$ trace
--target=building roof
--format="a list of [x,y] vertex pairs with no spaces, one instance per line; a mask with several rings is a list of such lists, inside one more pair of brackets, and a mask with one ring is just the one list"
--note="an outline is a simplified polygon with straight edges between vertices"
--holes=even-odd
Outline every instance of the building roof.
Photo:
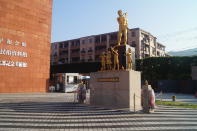
[[158,42],[156,43],[164,47],[166,46]]
[[[86,36],[74,39],[67,40],[61,41],[52,42],[52,44],[55,43],[67,42],[70,41],[80,39],[86,38],[93,37],[101,35],[107,35],[119,32],[117,31],[112,32],[106,33],[94,35]],[[128,30],[131,30],[129,31],[134,30],[139,30],[154,37],[157,38],[150,33],[140,28],[132,28]]]

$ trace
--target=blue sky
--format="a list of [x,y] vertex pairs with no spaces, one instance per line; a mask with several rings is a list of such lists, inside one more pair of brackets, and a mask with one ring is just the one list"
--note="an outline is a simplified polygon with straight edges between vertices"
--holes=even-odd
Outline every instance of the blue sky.
[[177,50],[182,50],[192,48],[197,48],[197,0],[53,0],[52,28],[52,42],[73,39],[91,35],[106,33],[116,31],[118,30],[118,24],[116,20],[117,16],[117,11],[121,8],[124,12],[128,12],[129,28],[134,28],[138,27],[144,29],[152,34],[157,37],[157,41],[163,43],[166,47],[166,51]]

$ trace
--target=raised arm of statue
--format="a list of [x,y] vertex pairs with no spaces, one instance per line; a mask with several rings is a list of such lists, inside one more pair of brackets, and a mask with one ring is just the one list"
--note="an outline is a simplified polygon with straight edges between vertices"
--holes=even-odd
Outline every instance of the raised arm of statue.
[[125,20],[125,24],[128,30],[128,16],[127,18],[128,14],[127,12],[125,13],[124,14]]
[[118,51],[113,48],[111,48],[112,53],[114,54],[118,54]]

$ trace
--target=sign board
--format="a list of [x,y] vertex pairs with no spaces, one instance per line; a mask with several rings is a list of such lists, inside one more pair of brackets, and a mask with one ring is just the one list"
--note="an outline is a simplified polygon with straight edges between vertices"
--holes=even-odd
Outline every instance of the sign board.
[[[28,67],[28,66],[27,62],[21,61],[16,61],[10,60],[11,59],[10,58],[15,57],[19,57],[26,58],[28,57],[28,53],[27,52],[14,50],[7,49],[4,47],[5,48],[0,48],[0,57],[1,55],[8,56],[12,56],[10,57],[9,57],[9,60],[3,59],[0,59],[0,66],[15,67]],[[0,38],[0,45],[5,44],[8,46],[20,46],[25,48],[27,46],[26,42],[20,42],[17,40],[5,39],[1,37]]]
[[114,77],[110,78],[99,78],[98,77],[97,82],[119,82],[119,77]]

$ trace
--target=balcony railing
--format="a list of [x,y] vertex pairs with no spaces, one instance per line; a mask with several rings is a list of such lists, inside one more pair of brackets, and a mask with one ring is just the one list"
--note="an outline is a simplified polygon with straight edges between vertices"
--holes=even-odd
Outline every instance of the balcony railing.
[[81,53],[86,53],[86,51],[82,50]]

